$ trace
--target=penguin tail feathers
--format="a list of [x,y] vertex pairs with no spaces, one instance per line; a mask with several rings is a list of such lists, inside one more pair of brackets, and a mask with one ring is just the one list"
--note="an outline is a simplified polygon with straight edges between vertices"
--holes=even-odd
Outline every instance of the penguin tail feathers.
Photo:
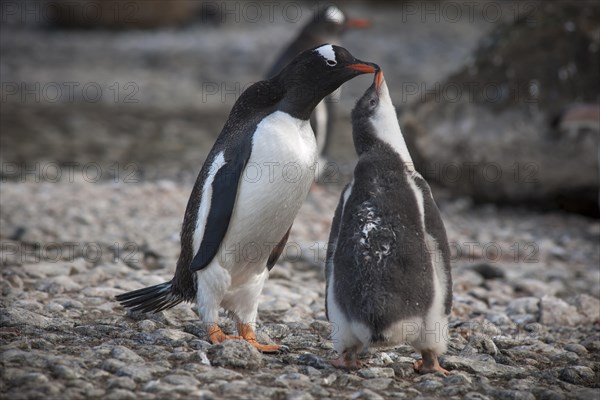
[[120,302],[123,306],[137,312],[149,312],[156,313],[171,308],[184,301],[184,298],[173,292],[172,280],[161,284],[156,285],[136,290],[115,296],[116,300]]

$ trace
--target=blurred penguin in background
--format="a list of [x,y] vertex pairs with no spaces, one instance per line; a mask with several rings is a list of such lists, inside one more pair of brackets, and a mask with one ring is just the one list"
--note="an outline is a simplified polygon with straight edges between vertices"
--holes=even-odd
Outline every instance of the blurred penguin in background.
[[[320,8],[295,38],[279,56],[268,71],[267,78],[274,76],[298,54],[303,51],[325,43],[340,45],[342,35],[348,30],[366,28],[370,26],[370,22],[365,19],[352,19],[347,17],[344,12],[334,5],[329,5]],[[339,100],[341,93],[341,87],[318,104],[311,116],[310,122],[315,135],[319,157],[317,174],[321,174],[325,169],[325,158],[330,140],[329,136],[333,129],[335,105]]]

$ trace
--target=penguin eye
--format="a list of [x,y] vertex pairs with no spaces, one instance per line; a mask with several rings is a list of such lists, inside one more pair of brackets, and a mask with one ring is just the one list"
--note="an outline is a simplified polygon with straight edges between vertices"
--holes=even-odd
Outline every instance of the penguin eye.
[[326,62],[329,66],[333,66],[337,65],[337,61],[329,59],[327,59]]
[[375,99],[371,99],[369,103],[371,107],[375,108],[374,107],[376,106],[377,102]]

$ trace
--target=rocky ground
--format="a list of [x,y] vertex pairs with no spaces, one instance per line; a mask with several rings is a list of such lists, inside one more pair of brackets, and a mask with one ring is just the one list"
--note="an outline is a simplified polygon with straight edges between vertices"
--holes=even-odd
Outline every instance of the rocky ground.
[[409,345],[371,350],[363,357],[364,368],[352,373],[334,369],[326,361],[334,356],[324,309],[323,255],[332,213],[337,201],[339,186],[315,187],[297,218],[283,259],[273,270],[262,295],[259,310],[259,337],[287,346],[288,352],[274,355],[261,354],[242,341],[227,341],[220,345],[210,345],[193,306],[186,304],[156,315],[129,314],[113,299],[116,294],[170,279],[178,253],[178,231],[190,187],[169,182],[93,184],[76,180],[69,183],[3,183],[1,192],[0,235],[2,239],[1,319],[2,367],[2,393],[10,399],[153,398],[352,398],[587,399],[597,398],[600,382],[600,272],[598,268],[600,223],[574,215],[472,206],[468,200],[437,194],[453,248],[454,306],[450,322],[450,347],[440,362],[451,374],[417,375],[411,365],[420,356]]
[[[350,138],[348,114],[356,98],[370,82],[365,76],[346,85],[338,111],[331,155],[337,162],[330,186],[315,186],[297,218],[287,246],[264,289],[259,308],[259,339],[286,345],[287,353],[265,356],[239,340],[211,346],[193,305],[181,305],[157,315],[128,314],[114,299],[114,295],[170,279],[179,253],[179,230],[191,184],[241,87],[260,78],[285,42],[292,38],[310,13],[305,7],[304,19],[289,23],[231,21],[221,26],[194,24],[181,29],[72,31],[20,24],[18,19],[1,27],[0,38],[3,93],[1,110],[0,274],[0,394],[11,399],[291,398],[315,398],[590,399],[599,397],[600,377],[600,223],[593,219],[564,213],[475,205],[469,200],[435,189],[453,249],[454,307],[450,322],[450,347],[440,362],[450,375],[416,375],[411,365],[420,355],[408,346],[370,350],[363,358],[364,368],[354,373],[333,369],[326,361],[334,355],[324,311],[323,261],[330,223],[340,190],[355,158]],[[368,16],[374,23],[369,32],[348,32],[343,42],[356,56],[382,64],[396,104],[401,110],[420,97],[406,92],[416,84],[423,94],[470,60],[479,40],[498,23],[514,19],[514,3],[502,2],[503,17],[492,21],[481,16],[489,0],[476,2],[473,21],[466,8],[460,21],[430,15],[425,22],[418,13],[409,16],[387,2],[347,4],[353,16]],[[102,96],[90,100],[82,90],[85,85],[100,85]],[[52,89],[59,86],[62,96],[56,100]],[[78,84],[70,97],[67,85]],[[225,328],[233,327],[223,315]]]

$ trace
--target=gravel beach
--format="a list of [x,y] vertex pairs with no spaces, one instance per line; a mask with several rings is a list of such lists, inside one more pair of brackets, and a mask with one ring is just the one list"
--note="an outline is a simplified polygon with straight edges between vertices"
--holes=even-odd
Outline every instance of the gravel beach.
[[396,398],[543,399],[595,399],[600,386],[600,315],[598,258],[600,229],[598,221],[571,215],[472,206],[468,200],[438,197],[453,249],[454,308],[450,323],[450,346],[440,363],[451,375],[416,375],[411,365],[419,355],[409,346],[372,350],[362,359],[365,368],[349,373],[332,368],[326,361],[335,355],[328,337],[331,328],[324,315],[324,284],[322,260],[339,188],[315,186],[297,219],[281,262],[274,268],[262,294],[259,309],[259,338],[287,346],[286,354],[264,355],[240,340],[211,345],[192,305],[184,304],[156,315],[129,314],[113,299],[116,294],[171,279],[179,247],[180,222],[191,187],[166,181],[126,185],[77,182],[58,184],[2,184],[0,221],[2,242],[1,323],[3,391],[8,399],[59,398],[191,398],[281,398]]
[[[331,220],[341,192],[355,161],[349,122],[350,108],[372,79],[363,77],[344,86],[330,152],[335,167],[329,184],[315,184],[295,221],[288,242],[261,295],[257,331],[260,341],[285,345],[281,354],[262,354],[244,341],[232,340],[212,346],[193,304],[182,304],[159,314],[128,313],[113,296],[171,279],[179,253],[181,221],[194,180],[241,87],[261,78],[268,65],[311,13],[304,3],[305,14],[293,24],[280,20],[191,26],[152,30],[67,30],[15,22],[1,26],[2,73],[0,231],[0,392],[5,399],[312,399],[322,398],[347,399],[598,399],[600,395],[600,221],[586,216],[526,207],[474,203],[471,199],[431,185],[447,228],[452,254],[454,297],[448,351],[439,362],[450,374],[416,375],[412,365],[421,355],[408,345],[370,350],[361,356],[363,368],[351,372],[335,369],[327,361],[335,356],[324,308],[324,261]],[[425,93],[471,60],[476,46],[496,25],[514,19],[512,2],[477,1],[473,18],[431,20],[424,24],[418,13],[409,15],[383,2],[351,2],[347,10],[357,17],[367,13],[374,26],[367,32],[348,32],[343,42],[353,54],[382,64],[395,105],[402,111],[420,96],[407,96],[407,83]],[[505,14],[491,22],[480,12],[489,4],[498,4]],[[100,88],[101,97],[93,102],[82,89],[87,85]],[[232,333],[234,326],[222,315],[223,328]],[[56,101],[52,90],[62,88],[63,96]],[[67,87],[75,87],[74,98],[69,97]]]

